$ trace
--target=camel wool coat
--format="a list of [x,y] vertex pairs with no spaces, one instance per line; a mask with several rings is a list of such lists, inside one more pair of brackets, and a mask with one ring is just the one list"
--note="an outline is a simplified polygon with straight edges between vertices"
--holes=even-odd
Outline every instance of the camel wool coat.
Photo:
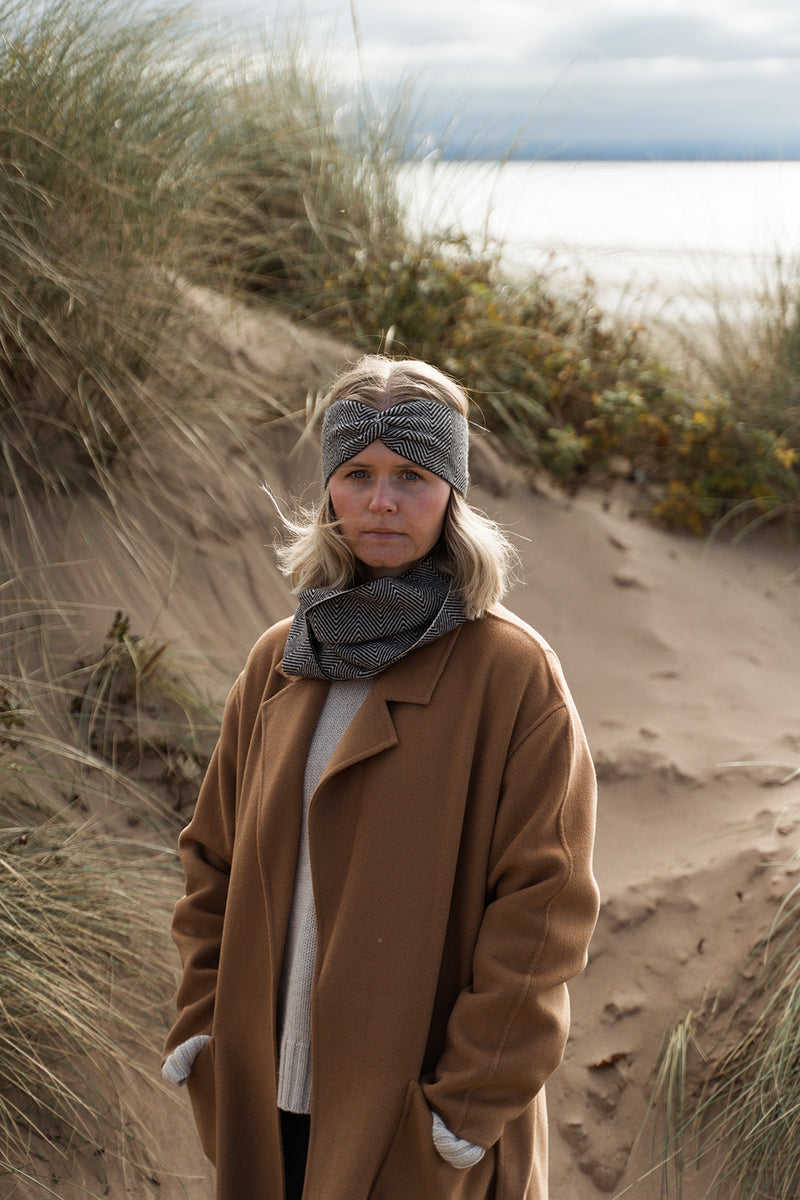
[[[570,1017],[566,981],[582,969],[598,910],[591,865],[596,783],[584,732],[556,658],[534,631],[500,606],[398,661],[379,675],[332,757],[309,804],[309,841],[318,941],[313,985],[311,1130],[304,1200],[547,1200],[547,1129],[543,1086],[562,1057]],[[195,1034],[210,1034],[187,1083],[202,1144],[216,1168],[216,1200],[284,1200],[282,1156],[276,1097],[277,1052],[276,1003],[297,858],[306,754],[329,686],[326,681],[286,676],[280,667],[289,621],[274,626],[256,644],[228,699],[220,737],[193,815],[179,842],[187,888],[174,913],[173,934],[184,964],[176,1018],[164,1054]],[[487,1148],[481,1162],[458,1170],[439,1156],[432,1142],[432,1109],[455,1135]]]

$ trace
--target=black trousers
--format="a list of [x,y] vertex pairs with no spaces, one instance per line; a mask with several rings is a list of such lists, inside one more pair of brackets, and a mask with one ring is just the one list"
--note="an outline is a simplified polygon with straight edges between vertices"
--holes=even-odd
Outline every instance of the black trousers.
[[306,1114],[298,1114],[280,1110],[280,1118],[286,1192],[286,1200],[301,1200],[304,1183],[310,1131],[310,1116]]

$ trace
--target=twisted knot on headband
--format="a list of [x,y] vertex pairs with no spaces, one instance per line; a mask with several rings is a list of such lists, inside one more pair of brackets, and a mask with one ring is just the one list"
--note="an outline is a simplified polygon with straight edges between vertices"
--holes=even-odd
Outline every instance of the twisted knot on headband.
[[379,440],[395,453],[441,477],[464,497],[469,482],[468,465],[469,430],[468,421],[460,412],[441,402],[424,400],[400,404],[379,411],[357,400],[344,399],[334,403],[325,413],[322,432],[322,460],[324,481],[326,485],[334,471],[374,441]]

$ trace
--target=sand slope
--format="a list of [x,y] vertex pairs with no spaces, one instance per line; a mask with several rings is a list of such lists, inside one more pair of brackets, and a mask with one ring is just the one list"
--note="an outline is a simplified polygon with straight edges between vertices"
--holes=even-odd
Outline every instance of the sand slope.
[[[676,539],[631,516],[624,491],[566,499],[556,492],[533,491],[489,450],[477,452],[472,500],[517,534],[525,573],[507,603],[551,642],[562,659],[592,744],[601,784],[596,866],[604,904],[587,971],[573,986],[574,1027],[564,1064],[549,1088],[552,1132],[552,1195],[555,1200],[590,1200],[603,1195],[659,1196],[657,1177],[636,1181],[647,1163],[648,1134],[635,1145],[646,1107],[649,1080],[665,1028],[731,980],[751,944],[766,930],[793,876],[800,780],[783,787],[775,782],[800,760],[800,552],[797,547],[751,540],[738,547]],[[270,556],[275,515],[236,451],[222,452],[220,466],[203,475],[173,447],[166,447],[159,476],[173,500],[152,505],[134,473],[123,489],[125,519],[136,522],[149,550],[131,555],[93,501],[49,519],[39,530],[50,562],[48,581],[64,601],[82,604],[74,640],[95,646],[118,608],[130,615],[132,629],[157,631],[188,657],[203,656],[213,663],[209,684],[222,697],[263,627],[292,610],[292,602]],[[344,357],[342,348],[287,325],[214,307],[212,319],[223,330],[235,366],[262,374],[266,391],[294,397],[298,407]],[[155,1183],[112,1180],[110,1196],[209,1197],[209,1177],[195,1146],[184,1095],[176,1106],[155,1094],[148,1097]],[[248,448],[263,466],[263,477],[283,497],[300,489],[315,475],[313,444],[293,450],[299,428],[289,422],[269,429],[253,423]],[[730,766],[741,759],[783,763],[787,768]],[[23,566],[35,581],[34,556],[21,544]]]
[[[658,1177],[636,1182],[649,1163],[650,1130],[643,1134],[629,1163],[645,1112],[651,1074],[665,1029],[732,981],[750,946],[767,931],[798,867],[786,862],[797,848],[800,780],[782,788],[777,784],[800,759],[800,550],[752,542],[736,547],[675,538],[629,517],[628,497],[587,495],[571,501],[515,489],[488,509],[532,540],[524,544],[525,584],[515,589],[509,605],[541,630],[559,652],[587,729],[600,782],[596,867],[604,902],[586,973],[572,985],[574,1024],[565,1062],[549,1088],[552,1131],[551,1187],[554,1200],[583,1200],[621,1192],[639,1198],[660,1196]],[[780,763],[784,766],[744,767],[728,765],[742,760]]]

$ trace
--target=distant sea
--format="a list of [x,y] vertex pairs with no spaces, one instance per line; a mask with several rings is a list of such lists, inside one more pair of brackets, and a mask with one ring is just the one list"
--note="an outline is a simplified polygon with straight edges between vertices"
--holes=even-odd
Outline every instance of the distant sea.
[[578,286],[587,275],[594,280],[602,307],[633,319],[659,316],[671,321],[701,321],[710,317],[718,300],[745,318],[766,283],[775,279],[778,260],[783,279],[800,279],[800,162],[514,162],[505,163],[425,162],[403,166],[399,180],[413,226],[420,229],[453,227],[471,235],[477,244],[501,251],[505,265],[513,271],[543,271],[562,287]]

